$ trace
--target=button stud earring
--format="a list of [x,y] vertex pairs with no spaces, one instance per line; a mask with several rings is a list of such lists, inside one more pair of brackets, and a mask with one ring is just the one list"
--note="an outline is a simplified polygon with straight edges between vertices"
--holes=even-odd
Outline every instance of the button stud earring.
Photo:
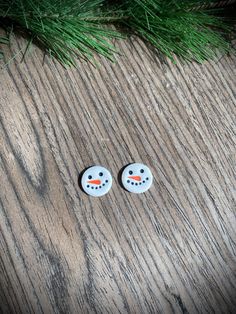
[[125,167],[122,173],[121,178],[122,183],[125,189],[133,193],[141,193],[145,192],[151,187],[153,180],[153,176],[150,170],[146,165],[139,163],[132,163]]
[[99,197],[105,195],[110,189],[112,185],[112,177],[110,172],[105,168],[101,166],[93,166],[89,168],[83,173],[83,174],[81,178],[81,184],[84,191],[88,194],[95,197]]

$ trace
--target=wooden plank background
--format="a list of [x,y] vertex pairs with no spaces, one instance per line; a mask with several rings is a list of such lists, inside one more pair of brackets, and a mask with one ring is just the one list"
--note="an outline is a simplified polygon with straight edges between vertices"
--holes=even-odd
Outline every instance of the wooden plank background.
[[[154,54],[140,41],[130,42],[126,40],[116,44],[122,55],[115,64],[99,58],[100,66],[96,68],[89,64],[79,62],[77,69],[67,69],[46,57],[43,65],[43,54],[36,46],[23,64],[15,60],[0,72],[0,255],[0,313],[197,313],[236,313],[236,172],[236,123],[235,95],[236,71],[236,56],[228,55],[203,65],[182,63],[178,59],[176,65]],[[81,191],[78,185],[78,175],[84,168],[94,164],[100,164],[111,170],[114,180],[113,188],[106,196],[99,198],[89,197]],[[121,168],[131,162],[143,162],[151,168],[155,179],[152,188],[142,195],[130,194],[120,187],[117,177]],[[16,51],[25,46],[26,41],[18,39],[12,49]]]

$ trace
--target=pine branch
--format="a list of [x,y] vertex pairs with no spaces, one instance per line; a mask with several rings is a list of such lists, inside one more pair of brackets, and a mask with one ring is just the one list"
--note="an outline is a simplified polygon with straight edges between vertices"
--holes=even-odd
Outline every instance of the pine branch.
[[132,32],[136,33],[144,39],[149,41],[155,47],[172,59],[174,54],[189,60],[195,60],[202,63],[205,59],[213,58],[216,54],[216,50],[219,49],[224,52],[229,51],[230,46],[223,36],[223,32],[228,32],[229,28],[223,22],[223,20],[205,12],[199,7],[211,5],[212,7],[214,1],[172,1],[150,0],[143,1],[139,0],[128,0],[126,3],[127,10],[130,10],[131,19],[126,22],[127,26],[131,28]]
[[97,52],[111,60],[113,59],[113,53],[117,51],[109,42],[109,38],[118,38],[122,37],[119,33],[108,28],[105,24],[118,19],[118,16],[104,9],[104,0],[79,1],[63,0],[57,2],[50,0],[33,1],[27,0],[16,0],[9,5],[9,1],[0,1],[0,17],[10,19],[14,24],[16,29],[21,29],[28,33],[29,35],[49,52],[49,54],[57,58],[62,64],[75,65],[75,60],[79,57],[89,59],[93,58],[93,52]]
[[172,59],[174,55],[201,62],[215,56],[217,49],[226,52],[230,50],[230,45],[225,39],[224,34],[229,32],[230,28],[224,24],[223,19],[215,16],[219,11],[211,8],[217,7],[232,1],[205,0],[124,0],[117,1],[99,0],[62,0],[58,1],[50,0],[0,0],[0,24],[5,25],[9,20],[14,26],[14,30],[20,30],[26,32],[34,41],[39,43],[51,55],[55,57],[63,64],[74,65],[78,57],[89,59],[93,58],[94,51],[112,60],[116,50],[109,41],[112,38],[122,38],[121,34],[110,27],[111,24],[122,25],[129,29],[131,34],[137,34]]

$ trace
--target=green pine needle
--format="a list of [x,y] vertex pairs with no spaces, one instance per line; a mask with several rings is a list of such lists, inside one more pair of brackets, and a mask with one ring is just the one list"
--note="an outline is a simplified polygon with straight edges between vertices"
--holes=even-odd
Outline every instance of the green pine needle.
[[[0,44],[9,44],[9,38],[1,36],[0,37]],[[0,51],[0,59],[3,59],[4,54],[2,53],[4,52]]]
[[0,37],[0,44],[8,44],[9,43],[9,39],[6,37]]

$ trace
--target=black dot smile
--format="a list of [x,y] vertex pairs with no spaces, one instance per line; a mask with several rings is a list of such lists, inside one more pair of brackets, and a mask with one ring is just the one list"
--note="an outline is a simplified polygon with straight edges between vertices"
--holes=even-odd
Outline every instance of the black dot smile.
[[145,183],[147,183],[145,182],[149,180],[148,176],[146,179],[141,182],[137,183],[136,181],[136,183],[132,181],[128,180],[127,179],[127,183],[132,184],[130,185],[135,185],[136,186],[141,185]]
[[88,188],[95,189],[97,189],[95,190],[100,189],[106,185],[109,181],[110,180],[105,180],[105,182],[98,186],[89,185],[89,183],[86,187]]

